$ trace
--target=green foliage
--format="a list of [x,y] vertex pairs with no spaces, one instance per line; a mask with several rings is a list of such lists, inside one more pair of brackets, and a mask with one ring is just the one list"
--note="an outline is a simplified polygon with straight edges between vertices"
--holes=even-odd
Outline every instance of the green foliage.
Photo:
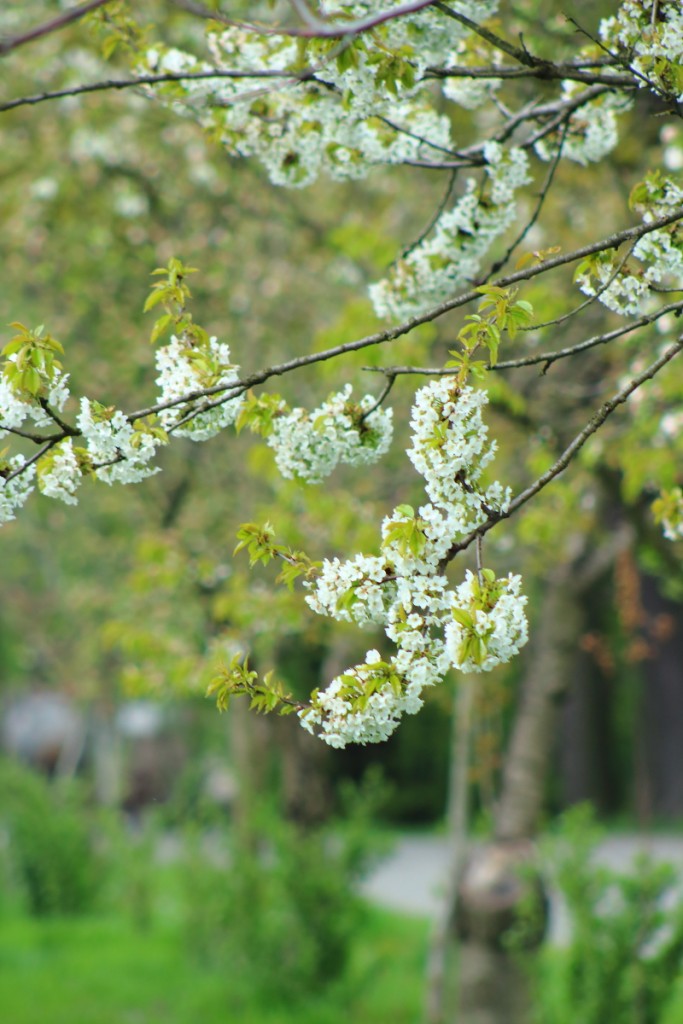
[[219,966],[267,1003],[273,999],[288,1004],[329,988],[342,978],[348,966],[354,940],[365,914],[354,887],[375,846],[368,828],[376,805],[371,793],[351,801],[345,821],[314,831],[302,832],[267,809],[252,811],[250,819],[233,837],[227,852],[228,868],[210,864],[197,841],[188,844],[182,871],[186,941],[193,954],[202,962]]
[[277,414],[289,410],[279,395],[275,394],[268,394],[256,396],[249,392],[241,408],[236,421],[236,429],[239,434],[246,426],[253,433],[266,438],[272,431],[274,418]]
[[278,556],[282,560],[284,565],[276,581],[284,583],[291,590],[296,579],[303,575],[308,578],[316,572],[320,563],[314,562],[303,552],[294,550],[286,546],[274,543],[275,530],[271,523],[267,522],[261,526],[252,523],[242,524],[237,532],[238,542],[234,550],[234,554],[246,549],[252,567],[258,563],[265,565]]
[[[350,1018],[357,1024],[373,1024],[384,1020],[397,1024],[414,1024],[419,1014],[426,935],[426,922],[371,910],[355,938],[349,984],[331,992],[308,994],[292,1007],[262,1000],[243,989],[227,964],[211,969],[189,956],[167,914],[142,935],[121,915],[91,918],[35,920],[17,919],[4,923],[0,935],[0,1002],[4,1019],[15,1024],[121,1024],[133,1020],[149,1024],[347,1024]],[[167,868],[156,871],[166,907],[174,898],[173,873]]]
[[503,288],[495,286],[481,286],[476,290],[484,295],[478,306],[479,312],[465,316],[465,324],[457,335],[463,351],[449,351],[454,359],[446,363],[446,367],[457,368],[460,382],[464,382],[470,372],[477,377],[484,376],[487,364],[481,361],[473,361],[471,357],[480,347],[488,351],[488,367],[494,368],[498,361],[498,354],[502,333],[506,332],[511,340],[515,338],[519,330],[529,326],[533,317],[533,306],[525,300],[514,300],[518,290],[511,288]]
[[208,340],[208,335],[203,329],[193,322],[192,317],[187,308],[187,304],[192,294],[186,282],[186,276],[197,272],[197,268],[185,267],[178,258],[171,258],[166,267],[156,268],[151,274],[163,278],[154,284],[144,304],[143,311],[148,312],[160,304],[166,312],[155,321],[149,341],[153,344],[171,327],[180,334],[184,334],[191,341],[202,344]]
[[104,878],[104,858],[97,849],[81,792],[74,786],[68,786],[63,782],[50,784],[44,777],[13,763],[0,761],[0,792],[2,796],[0,824],[7,832],[9,845],[9,862],[31,913],[39,916],[59,914],[82,914],[91,910],[98,899]]
[[477,611],[491,612],[506,589],[506,580],[497,578],[495,572],[484,567],[472,580],[472,598],[468,608],[452,607],[452,616],[463,629],[464,634],[458,650],[458,659],[462,662],[471,660],[480,665],[485,661],[488,651],[487,640],[493,633],[495,627],[493,623],[483,635],[477,621]]
[[62,368],[62,364],[57,358],[57,354],[64,354],[63,345],[46,332],[42,324],[32,331],[20,322],[13,322],[11,326],[19,332],[2,348],[2,355],[7,357],[2,373],[14,391],[23,399],[33,399],[47,396],[47,387],[55,376],[55,371]]
[[573,935],[568,949],[560,953],[552,950],[542,954],[533,970],[539,1024],[634,1024],[662,1024],[679,975],[683,949],[683,904],[680,900],[672,906],[667,901],[676,886],[676,873],[671,865],[656,864],[644,856],[636,859],[630,872],[620,872],[596,864],[594,857],[598,835],[590,807],[582,805],[565,815],[549,853],[553,880],[567,903]]
[[250,700],[250,708],[263,713],[277,710],[279,715],[286,715],[305,706],[293,700],[278,681],[273,679],[273,671],[267,672],[261,680],[255,671],[249,669],[248,658],[236,653],[231,660],[230,664],[221,669],[208,685],[207,696],[214,696],[219,711],[226,711],[233,696],[248,696]]
[[683,491],[679,486],[667,491],[662,491],[661,496],[652,503],[652,510],[655,522],[665,524],[673,533],[676,529],[680,530],[683,519]]
[[407,518],[403,521],[392,522],[386,529],[386,541],[395,546],[402,557],[412,556],[418,558],[424,550],[427,543],[427,539],[425,531],[427,524],[421,517],[417,516],[412,506],[403,504],[396,507],[396,512]]

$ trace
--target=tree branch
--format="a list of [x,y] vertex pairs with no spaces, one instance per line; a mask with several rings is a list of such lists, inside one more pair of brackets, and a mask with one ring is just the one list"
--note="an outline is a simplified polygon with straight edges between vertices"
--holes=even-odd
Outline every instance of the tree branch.
[[209,9],[194,0],[174,0],[175,4],[190,13],[234,27],[240,28],[264,36],[273,35],[302,38],[319,38],[342,39],[370,30],[397,18],[416,13],[433,4],[435,0],[413,0],[392,9],[352,21],[342,22],[333,22],[316,18],[312,14],[306,19],[309,27],[301,28],[273,27],[235,20]]
[[0,104],[0,113],[28,105],[34,105],[50,100],[109,90],[121,90],[169,82],[215,79],[230,79],[234,80],[249,79],[282,79],[298,82],[310,80],[322,68],[318,66],[308,68],[298,72],[285,69],[241,70],[214,70],[205,72],[167,73],[144,75],[133,78],[107,80],[70,87],[19,98]]
[[109,4],[113,0],[90,0],[80,6],[66,11],[55,18],[21,34],[4,40],[0,39],[0,57],[4,56],[23,45],[57,31],[78,20],[95,10]]
[[601,406],[591,419],[550,468],[515,498],[511,502],[507,510],[487,519],[486,522],[451,547],[442,560],[444,568],[460,551],[465,550],[480,537],[484,535],[500,521],[510,517],[565,470],[587,441],[602,425],[611,414],[622,404],[646,381],[651,379],[683,349],[683,334],[676,343],[669,348],[656,360]]

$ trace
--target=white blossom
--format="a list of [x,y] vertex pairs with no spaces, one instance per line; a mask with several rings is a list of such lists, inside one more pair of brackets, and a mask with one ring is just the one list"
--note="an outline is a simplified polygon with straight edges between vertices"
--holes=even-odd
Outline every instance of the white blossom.
[[677,80],[668,73],[672,64],[674,70],[683,63],[683,8],[674,0],[624,0],[615,16],[602,20],[600,27],[600,37],[609,49],[622,51],[635,73],[634,83],[641,88],[650,86],[653,90],[670,94],[673,87],[675,98],[679,101],[683,99],[683,90],[676,92],[671,82]]
[[529,181],[528,159],[524,151],[516,148],[506,149],[497,143],[489,142],[484,146],[486,185],[484,191],[474,177],[468,180],[463,194],[452,208],[440,216],[430,237],[419,244],[404,258],[398,260],[386,278],[370,286],[369,295],[379,317],[401,320],[416,315],[449,298],[461,287],[468,286],[476,276],[494,240],[506,231],[516,218],[515,192]]
[[121,410],[106,410],[96,406],[86,398],[81,398],[81,410],[76,422],[86,442],[87,451],[91,458],[97,478],[109,484],[116,482],[127,484],[137,482],[160,471],[158,467],[148,465],[156,454],[156,450],[164,441],[149,431],[134,428]]
[[59,443],[49,452],[40,459],[37,467],[38,485],[41,492],[46,496],[60,500],[67,504],[77,505],[76,491],[82,482],[82,472],[70,437]]
[[527,599],[521,592],[521,577],[513,574],[496,582],[496,589],[502,592],[481,608],[479,592],[479,583],[475,574],[468,570],[465,581],[456,588],[453,607],[458,612],[464,612],[470,619],[470,626],[455,617],[445,627],[445,644],[453,666],[463,672],[489,671],[498,665],[509,661],[528,640],[528,626],[524,610]]
[[[156,365],[159,372],[156,382],[160,387],[159,403],[177,400],[208,387],[229,387],[239,382],[238,367],[231,365],[229,345],[218,342],[215,336],[209,339],[206,347],[198,347],[186,339],[173,336],[169,344],[158,349],[156,355]],[[161,423],[166,430],[174,429],[175,434],[197,441],[207,440],[235,421],[243,400],[242,394],[229,398],[207,411],[198,412],[182,427],[175,427],[187,414],[199,410],[209,402],[218,402],[221,396],[217,394],[208,399],[200,398],[173,406],[160,412]]]
[[[20,429],[27,419],[31,420],[36,427],[47,427],[54,422],[36,399],[24,399],[17,394],[5,375],[0,373],[0,439],[13,429]],[[56,412],[62,411],[69,396],[68,380],[70,376],[55,368],[52,378],[47,387],[47,401]],[[8,362],[15,362],[16,355],[8,356]]]
[[[415,679],[401,680],[394,659],[388,664],[388,673],[377,650],[367,651],[365,662],[354,667],[333,680],[327,688],[317,694],[311,707],[299,713],[302,724],[309,732],[316,734],[330,746],[340,748],[350,743],[368,744],[384,741],[395,731],[403,714],[415,714],[422,706],[421,692],[424,686],[440,681],[427,658],[421,659],[422,673],[415,672]],[[352,698],[349,689],[357,696],[370,692],[360,703]],[[376,686],[389,672],[393,678]]]
[[378,557],[358,555],[343,562],[338,559],[324,560],[320,573],[315,580],[303,583],[309,591],[305,598],[306,602],[314,612],[342,621],[355,622],[359,627],[385,623],[389,598],[395,589],[388,578],[386,561]]
[[469,530],[484,520],[486,514],[481,510],[485,499],[475,487],[484,469],[493,458],[496,450],[496,442],[488,438],[488,428],[482,418],[482,410],[489,400],[485,392],[466,385],[458,385],[455,377],[444,376],[421,388],[416,395],[410,423],[413,430],[413,442],[407,453],[415,468],[425,479],[425,489],[434,504],[448,508],[451,516],[459,518],[458,530]]
[[298,407],[274,418],[272,432],[268,435],[267,443],[275,452],[276,465],[284,477],[303,479],[310,483],[319,483],[332,472],[340,462],[356,466],[374,463],[386,453],[390,446],[393,428],[393,414],[391,409],[378,408],[371,412],[376,400],[367,394],[356,406],[350,400],[352,386],[347,384],[343,390],[330,396],[321,406],[310,412]]
[[[540,158],[547,161],[554,159],[561,141],[563,156],[583,166],[601,161],[618,143],[618,116],[632,107],[632,98],[616,91],[609,91],[578,107],[569,117],[566,130],[561,134],[555,133],[538,141],[534,148]],[[565,81],[562,86],[563,99],[570,100],[579,95],[585,87],[581,82]]]
[[[0,474],[0,525],[15,519],[15,510],[23,505],[34,489],[35,464],[23,469],[27,459],[21,454],[17,454],[8,460],[5,468]],[[18,470],[22,471],[8,482],[7,477]]]

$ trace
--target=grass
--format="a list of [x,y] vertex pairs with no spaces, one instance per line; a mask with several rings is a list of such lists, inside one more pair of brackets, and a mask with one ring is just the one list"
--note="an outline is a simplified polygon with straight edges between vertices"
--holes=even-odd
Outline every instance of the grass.
[[136,928],[123,916],[41,920],[17,916],[0,922],[0,1002],[3,1020],[16,1024],[234,1024],[341,1024],[351,1017],[355,1024],[369,1024],[388,1019],[394,1024],[415,1024],[420,1015],[427,926],[423,921],[371,910],[358,936],[347,977],[326,994],[288,1006],[265,1005],[257,992],[248,992],[239,978],[231,978],[229,970],[221,971],[195,963],[175,926],[156,924],[145,931]]

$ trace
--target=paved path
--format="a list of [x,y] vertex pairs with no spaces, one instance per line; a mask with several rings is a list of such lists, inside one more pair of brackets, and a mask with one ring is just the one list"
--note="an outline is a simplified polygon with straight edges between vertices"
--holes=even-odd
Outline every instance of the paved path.
[[[376,867],[362,885],[363,892],[373,903],[406,913],[434,918],[438,911],[448,868],[448,852],[445,838],[429,836],[404,836],[398,840],[391,854]],[[598,860],[617,870],[628,869],[637,854],[645,852],[657,860],[671,863],[681,871],[681,890],[683,896],[683,836],[647,836],[625,835],[608,837],[599,845],[596,855]],[[551,896],[551,919],[549,935],[551,941],[562,943],[568,937],[568,923],[566,910],[557,896]]]

